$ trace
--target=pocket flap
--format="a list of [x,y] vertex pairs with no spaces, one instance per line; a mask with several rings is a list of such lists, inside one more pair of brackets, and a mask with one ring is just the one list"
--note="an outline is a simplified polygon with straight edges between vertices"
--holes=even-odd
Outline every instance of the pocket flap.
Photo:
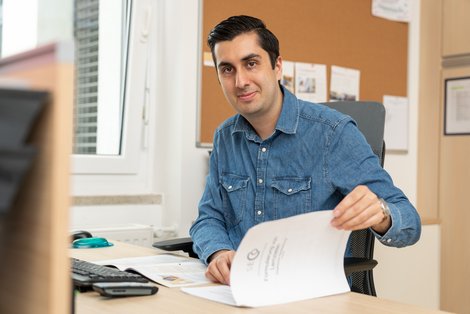
[[283,193],[287,195],[291,195],[297,193],[301,191],[309,190],[311,185],[311,178],[278,178],[273,180],[272,187]]
[[249,177],[242,177],[237,175],[229,174],[223,174],[221,180],[221,184],[225,189],[228,192],[232,192],[247,187],[249,179]]

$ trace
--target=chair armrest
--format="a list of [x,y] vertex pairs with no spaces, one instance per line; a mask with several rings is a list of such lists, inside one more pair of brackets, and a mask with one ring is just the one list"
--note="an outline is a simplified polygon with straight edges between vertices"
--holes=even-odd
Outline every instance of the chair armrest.
[[195,254],[192,248],[193,243],[191,238],[190,237],[186,237],[184,238],[177,238],[153,243],[153,247],[164,250],[169,251],[177,251],[181,250],[188,253],[190,257],[198,258],[197,254]]
[[361,258],[357,258],[347,257],[349,258],[344,258],[344,267],[346,276],[348,276],[353,273],[371,270],[379,263],[377,261],[373,259]]

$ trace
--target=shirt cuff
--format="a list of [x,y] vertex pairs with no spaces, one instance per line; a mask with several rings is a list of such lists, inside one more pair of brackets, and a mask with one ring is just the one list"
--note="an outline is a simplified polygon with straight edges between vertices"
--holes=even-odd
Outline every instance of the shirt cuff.
[[371,227],[370,229],[377,239],[382,243],[387,246],[400,246],[401,241],[399,240],[400,226],[402,225],[400,212],[394,204],[387,203],[390,209],[391,214],[390,217],[391,221],[391,225],[385,234],[381,235],[375,231]]
[[207,265],[210,263],[209,259],[212,255],[218,251],[223,250],[234,250],[234,249],[225,245],[215,245],[217,246],[212,246],[212,247],[207,249],[203,252],[201,257],[202,257],[203,262]]

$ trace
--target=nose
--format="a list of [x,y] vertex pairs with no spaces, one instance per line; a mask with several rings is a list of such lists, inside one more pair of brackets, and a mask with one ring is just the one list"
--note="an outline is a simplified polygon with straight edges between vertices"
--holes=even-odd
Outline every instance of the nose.
[[249,85],[249,81],[248,74],[243,70],[238,70],[236,76],[236,87],[239,88],[243,88]]

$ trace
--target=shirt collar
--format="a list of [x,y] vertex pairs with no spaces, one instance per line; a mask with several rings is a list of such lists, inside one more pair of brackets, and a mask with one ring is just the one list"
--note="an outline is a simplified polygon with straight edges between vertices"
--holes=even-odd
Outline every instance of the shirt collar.
[[[287,134],[295,134],[297,129],[299,117],[299,107],[298,100],[295,95],[294,95],[283,86],[281,84],[281,88],[283,95],[283,102],[282,106],[281,113],[277,122],[275,129]],[[249,123],[244,117],[237,113],[235,124],[233,129],[232,134],[236,132],[246,132],[247,137],[252,139],[257,136],[252,127]]]
[[282,91],[284,96],[283,99],[283,104],[280,116],[276,125],[276,129],[284,133],[289,134],[295,134],[297,129],[299,118],[299,105],[297,97],[288,90],[283,86],[281,84]]

